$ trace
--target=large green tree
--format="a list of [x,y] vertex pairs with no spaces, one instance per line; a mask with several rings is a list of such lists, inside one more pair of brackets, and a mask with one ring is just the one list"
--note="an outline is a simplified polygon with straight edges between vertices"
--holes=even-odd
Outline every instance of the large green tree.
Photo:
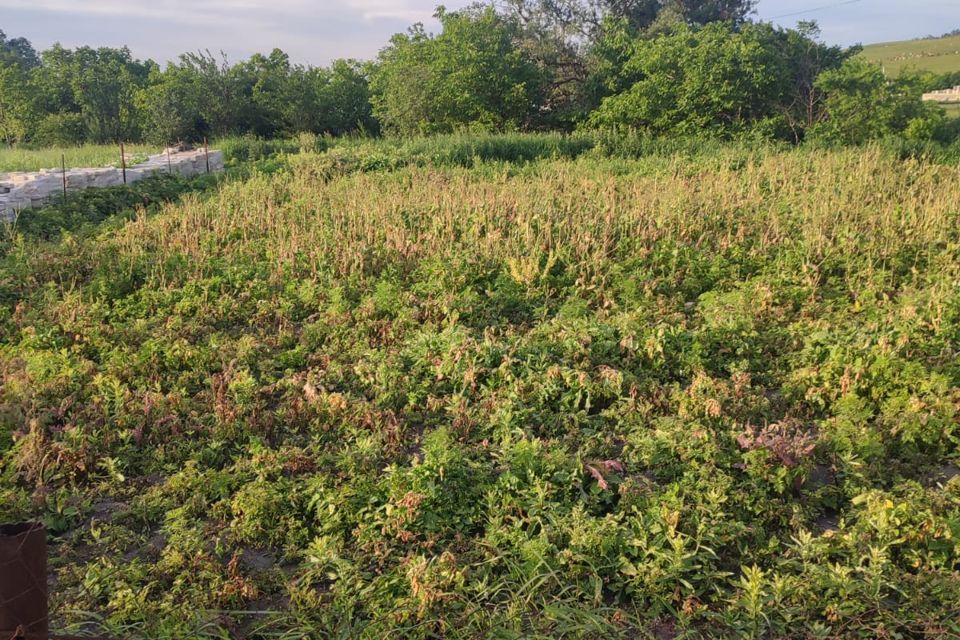
[[34,114],[32,93],[29,74],[17,64],[0,64],[0,142],[10,144],[24,140],[27,135],[31,118]]
[[379,126],[373,115],[369,82],[369,66],[353,60],[340,59],[334,62],[329,68],[321,70],[319,76],[318,99],[321,112],[318,132],[340,135],[358,131],[369,133],[377,133]]
[[38,116],[33,83],[31,73],[40,63],[39,56],[29,41],[24,38],[8,38],[4,32],[0,29],[0,142],[13,143],[24,140],[27,136],[32,123]]
[[146,85],[151,65],[134,59],[128,49],[82,47],[68,50],[58,44],[42,53],[42,65],[36,69],[37,85],[45,109],[48,114],[77,114],[82,119],[89,140],[93,142],[106,142],[139,138],[140,126],[136,110],[136,97],[139,90]]
[[521,25],[519,45],[545,70],[549,81],[544,109],[551,125],[564,127],[582,119],[584,115],[596,107],[602,98],[619,90],[610,87],[620,73],[636,40],[649,38],[681,24],[697,26],[720,21],[735,26],[742,24],[753,10],[755,0],[498,0],[497,5],[503,14]]
[[222,52],[219,58],[208,52],[182,54],[178,65],[184,74],[190,77],[195,86],[194,90],[197,101],[197,106],[202,122],[202,129],[199,133],[218,137],[246,131],[250,106],[250,90],[234,70]]
[[782,133],[794,143],[801,142],[809,130],[824,119],[826,94],[816,82],[823,73],[839,68],[844,62],[860,52],[860,47],[845,48],[837,46],[828,46],[819,41],[820,32],[816,22],[801,22],[796,29],[774,31],[775,37],[772,41],[776,54],[782,61],[779,67],[782,78],[778,93],[771,102],[774,117],[778,118]]
[[895,82],[887,79],[880,66],[858,58],[846,60],[839,68],[829,70],[820,75],[816,82],[816,88],[824,94],[823,116],[811,131],[811,135],[818,139],[838,144],[856,144],[893,134],[905,134],[909,139],[926,140],[937,137],[948,125],[941,108],[922,102],[919,88],[909,82]]
[[175,141],[196,139],[205,133],[201,112],[203,102],[202,85],[196,76],[183,67],[171,63],[164,72],[157,67],[151,70],[148,83],[139,93],[137,103],[142,119],[144,139],[160,144],[168,144]]
[[16,64],[26,69],[34,68],[40,65],[40,58],[30,41],[22,37],[12,38],[8,38],[4,31],[0,29],[0,66],[11,64]]
[[562,29],[569,36],[593,41],[602,36],[609,22],[623,20],[637,35],[649,29],[662,19],[678,20],[694,26],[700,26],[713,22],[724,21],[736,24],[742,23],[753,10],[756,0],[500,0],[499,5],[509,14],[515,15],[525,22],[538,22]]
[[592,123],[603,126],[621,125],[645,129],[657,134],[686,135],[708,132],[722,136],[757,128],[766,134],[799,141],[807,129],[823,119],[824,94],[815,82],[822,72],[839,67],[855,51],[823,45],[814,39],[816,32],[811,24],[802,31],[778,29],[768,24],[747,24],[737,28],[729,23],[715,22],[701,28],[679,25],[666,34],[650,39],[624,39],[619,46],[626,61],[611,77],[607,87],[611,93],[591,116]]
[[305,132],[340,135],[359,130],[376,132],[377,126],[372,117],[366,68],[358,62],[339,60],[328,68],[311,67],[292,64],[284,52],[276,49],[268,55],[257,54],[235,66],[219,62],[209,54],[189,54],[162,70],[156,67],[150,73],[147,85],[139,92],[137,104],[144,124],[144,137],[162,143],[178,140],[197,140],[205,136],[220,136],[235,133],[252,133],[263,136],[285,136]]
[[469,125],[495,130],[527,128],[536,124],[543,101],[546,75],[518,44],[519,24],[499,14],[490,6],[447,13],[442,7],[436,14],[443,28],[439,36],[428,35],[419,24],[405,34],[397,34],[381,53],[371,80],[374,113],[386,130],[403,134],[442,132]]

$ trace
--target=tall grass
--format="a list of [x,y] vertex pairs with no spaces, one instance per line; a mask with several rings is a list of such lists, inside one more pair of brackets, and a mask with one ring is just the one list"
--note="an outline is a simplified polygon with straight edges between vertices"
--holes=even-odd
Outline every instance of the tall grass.
[[300,139],[264,139],[249,135],[230,136],[218,139],[210,144],[223,152],[226,159],[235,163],[239,163],[267,159],[278,154],[291,153],[296,153],[302,150],[307,151],[314,151],[319,150],[317,146],[318,137],[307,134]]
[[[85,145],[78,147],[31,148],[23,147],[0,146],[0,172],[21,172],[38,171],[42,169],[59,169],[63,158],[67,168],[87,168],[120,165],[120,152],[119,145]],[[126,144],[125,149],[130,164],[144,160],[148,155],[159,153],[160,148],[152,145],[138,144]]]
[[762,256],[779,251],[798,251],[812,264],[831,259],[859,274],[913,243],[927,255],[957,233],[959,194],[956,169],[915,160],[899,161],[877,146],[869,151],[805,151],[755,156],[735,148],[691,159],[685,154],[657,156],[644,161],[595,160],[548,161],[526,171],[494,169],[492,176],[461,168],[408,167],[393,174],[355,172],[331,183],[318,179],[308,163],[277,177],[258,176],[247,183],[227,185],[216,199],[191,199],[158,217],[137,219],[116,240],[129,252],[164,258],[179,254],[188,255],[199,276],[210,259],[253,260],[265,252],[275,257],[277,274],[293,269],[309,272],[332,268],[341,274],[376,275],[388,265],[415,264],[427,258],[514,261],[532,268],[555,255],[595,276],[617,261],[655,250],[661,241],[680,242],[702,251],[721,252],[737,246],[748,255]]

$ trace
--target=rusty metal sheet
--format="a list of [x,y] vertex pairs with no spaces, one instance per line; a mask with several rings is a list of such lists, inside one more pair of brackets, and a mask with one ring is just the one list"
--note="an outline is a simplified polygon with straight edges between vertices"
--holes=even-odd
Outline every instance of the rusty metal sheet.
[[35,523],[0,525],[0,639],[21,638],[28,640],[48,640],[48,608],[46,531],[43,525]]

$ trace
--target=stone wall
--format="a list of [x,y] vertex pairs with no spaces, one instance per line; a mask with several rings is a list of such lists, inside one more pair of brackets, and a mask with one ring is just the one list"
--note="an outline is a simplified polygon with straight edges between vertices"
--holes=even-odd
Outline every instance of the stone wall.
[[[0,220],[12,220],[20,211],[40,206],[62,196],[64,174],[59,170],[44,170],[37,172],[20,172],[0,174]],[[169,159],[166,153],[151,156],[143,163],[128,167],[126,173],[127,184],[133,183],[145,178],[161,174],[172,173],[184,176],[200,175],[207,172],[204,150],[170,152]],[[68,192],[86,188],[118,186],[123,184],[122,169],[105,166],[104,168],[69,169],[65,174]],[[224,167],[224,157],[221,151],[209,150],[210,172],[222,171]]]
[[946,89],[923,94],[922,99],[924,101],[944,103],[949,103],[960,102],[960,86],[956,86],[951,89]]

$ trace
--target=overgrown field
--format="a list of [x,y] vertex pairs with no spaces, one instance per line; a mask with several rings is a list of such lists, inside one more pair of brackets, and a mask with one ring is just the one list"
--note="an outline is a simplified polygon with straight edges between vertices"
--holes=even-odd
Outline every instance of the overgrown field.
[[941,73],[960,72],[960,35],[946,37],[875,44],[866,46],[863,54],[869,61],[881,64],[890,75],[895,76],[905,69],[913,69]]
[[[875,148],[830,151],[727,147],[651,151],[619,158],[601,144],[589,149],[558,137],[478,142],[467,156],[451,142],[422,143],[411,165],[394,145],[363,143],[286,157],[263,172],[191,194],[158,210],[41,240],[27,231],[7,234],[0,264],[0,520],[42,519],[52,531],[51,589],[58,628],[149,638],[240,637],[271,638],[954,637],[960,629],[960,169]],[[501,160],[524,143],[518,164]]]

